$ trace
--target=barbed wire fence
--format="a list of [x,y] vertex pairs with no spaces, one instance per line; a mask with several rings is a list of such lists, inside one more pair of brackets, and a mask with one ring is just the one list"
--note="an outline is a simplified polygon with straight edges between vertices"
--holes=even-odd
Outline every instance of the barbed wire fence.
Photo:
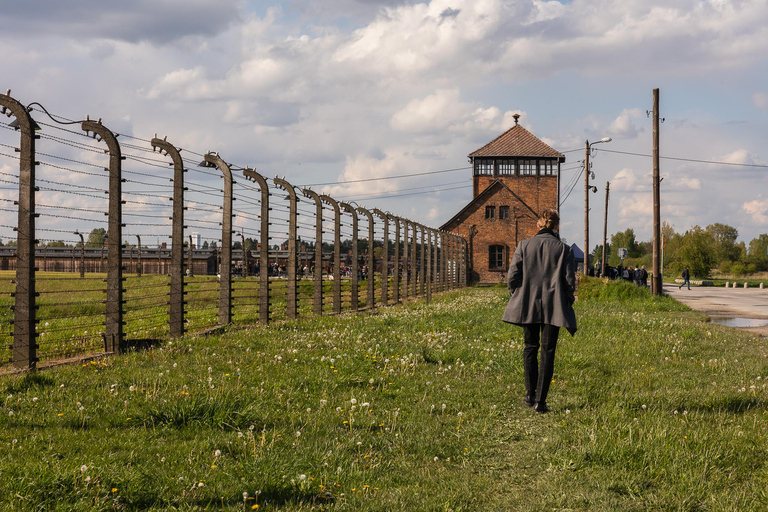
[[465,240],[456,235],[433,229],[386,212],[335,199],[308,188],[298,188],[282,177],[266,178],[253,169],[227,163],[217,152],[199,153],[174,146],[166,137],[148,139],[113,132],[98,119],[72,120],[50,113],[38,102],[25,106],[8,93],[0,95],[0,112],[15,120],[0,127],[0,367],[8,363],[18,369],[35,369],[39,362],[97,353],[119,353],[132,347],[234,324],[246,325],[352,311],[365,311],[415,298],[430,299],[436,293],[467,285],[467,250]]

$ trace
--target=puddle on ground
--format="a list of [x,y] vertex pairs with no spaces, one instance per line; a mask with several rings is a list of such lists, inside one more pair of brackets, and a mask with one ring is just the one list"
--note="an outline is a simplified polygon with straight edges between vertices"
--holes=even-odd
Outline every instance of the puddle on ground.
[[740,328],[756,328],[768,326],[768,319],[741,318],[741,317],[732,318],[717,317],[711,318],[711,322],[726,326]]

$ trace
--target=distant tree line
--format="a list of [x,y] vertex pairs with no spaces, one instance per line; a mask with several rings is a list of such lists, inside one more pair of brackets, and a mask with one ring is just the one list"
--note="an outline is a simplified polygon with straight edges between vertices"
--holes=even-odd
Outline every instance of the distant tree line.
[[[697,225],[682,233],[678,233],[665,221],[661,230],[665,245],[663,252],[663,274],[679,274],[688,265],[693,277],[704,278],[710,277],[714,269],[723,274],[742,276],[768,270],[768,234],[761,234],[747,243],[737,242],[738,230],[731,226],[719,223],[709,225],[704,228]],[[637,242],[633,228],[611,235],[606,250],[607,264],[617,266],[622,262],[619,258],[617,248],[627,248],[627,255],[623,262],[625,266],[645,266],[650,270],[652,266],[652,242]],[[593,264],[599,265],[602,260],[603,246],[595,247],[592,257]]]

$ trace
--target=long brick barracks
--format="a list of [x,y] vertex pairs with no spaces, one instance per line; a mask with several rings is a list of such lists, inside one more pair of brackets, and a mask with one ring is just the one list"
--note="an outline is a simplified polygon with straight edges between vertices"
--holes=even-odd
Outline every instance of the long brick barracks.
[[558,209],[560,165],[565,162],[565,156],[537,138],[518,123],[519,115],[515,114],[515,126],[468,156],[473,168],[473,200],[440,228],[461,235],[468,241],[469,253],[470,280],[484,284],[503,282],[512,255],[519,241],[532,237],[537,233],[536,221],[539,212],[548,208]]

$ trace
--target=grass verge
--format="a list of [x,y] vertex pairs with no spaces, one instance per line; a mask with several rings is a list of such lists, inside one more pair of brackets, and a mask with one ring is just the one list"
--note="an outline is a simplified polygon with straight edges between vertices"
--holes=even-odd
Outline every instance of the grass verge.
[[548,415],[536,415],[523,405],[521,330],[499,321],[507,298],[503,288],[472,289],[444,294],[430,304],[414,303],[381,310],[371,315],[322,317],[163,343],[163,347],[30,375],[1,377],[0,444],[3,448],[0,507],[9,510],[519,510],[763,510],[768,507],[765,426],[768,415],[766,341],[753,335],[704,322],[704,317],[667,298],[655,298],[631,284],[585,280],[577,306],[579,330],[574,338],[562,331]]

